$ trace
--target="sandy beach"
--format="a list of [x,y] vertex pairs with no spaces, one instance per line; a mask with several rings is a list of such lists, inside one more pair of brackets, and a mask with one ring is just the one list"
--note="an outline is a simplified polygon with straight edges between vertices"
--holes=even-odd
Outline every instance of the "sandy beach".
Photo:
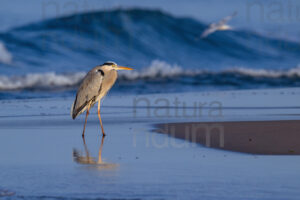
[[[1,101],[0,126],[0,155],[1,161],[0,170],[1,190],[14,195],[0,198],[3,199],[104,199],[217,199],[285,199],[298,199],[300,194],[298,189],[300,160],[299,155],[299,109],[300,89],[293,89],[263,90],[193,93],[162,95],[124,96],[109,96],[104,101],[102,112],[103,124],[108,136],[102,141],[101,131],[95,109],[92,110],[87,126],[85,142],[81,138],[84,116],[80,116],[77,120],[72,121],[69,112],[73,99],[63,98]],[[185,137],[184,125],[210,124],[221,124],[224,128],[224,146],[220,147],[219,134],[212,131],[209,149],[206,144],[207,139],[200,133],[195,142],[180,139]],[[169,124],[176,127],[174,137],[155,132],[157,124]],[[204,106],[196,107],[198,115],[194,115],[194,101]],[[176,106],[174,100],[182,102]]]
[[166,133],[174,137],[201,144],[210,147],[234,151],[254,154],[275,155],[279,155],[283,154],[290,155],[300,155],[300,120],[295,120],[291,121],[287,120],[285,121],[265,121],[231,122],[214,122],[196,123],[198,122],[190,123],[175,123],[158,125],[158,132]]

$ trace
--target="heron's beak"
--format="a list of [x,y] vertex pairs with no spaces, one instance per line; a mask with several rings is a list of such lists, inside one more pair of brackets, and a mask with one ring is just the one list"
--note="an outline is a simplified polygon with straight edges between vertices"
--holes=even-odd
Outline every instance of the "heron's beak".
[[126,67],[122,66],[116,66],[116,68],[114,69],[119,70],[133,70],[133,68]]

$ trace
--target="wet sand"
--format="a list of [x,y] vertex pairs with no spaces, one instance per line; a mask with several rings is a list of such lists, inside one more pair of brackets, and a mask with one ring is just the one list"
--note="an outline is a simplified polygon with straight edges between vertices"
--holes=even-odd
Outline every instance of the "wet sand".
[[300,121],[295,120],[293,121],[288,120],[286,121],[253,121],[231,122],[210,122],[174,123],[157,125],[157,132],[166,133],[173,137],[182,139],[209,147],[221,149],[246,153],[272,155],[300,155]]
[[[284,90],[246,91],[227,92],[171,94],[134,96],[111,96],[106,98],[101,109],[103,125],[107,135],[103,141],[96,108],[92,109],[88,119],[85,140],[81,137],[84,120],[84,114],[73,121],[69,114],[73,98],[0,101],[0,191],[5,196],[0,199],[33,200],[38,199],[49,200],[58,199],[62,200],[93,199],[220,199],[228,200],[243,199],[286,199],[299,200],[299,180],[300,156],[247,154],[223,149],[231,145],[241,151],[241,146],[255,144],[257,151],[266,150],[266,142],[259,139],[261,133],[266,137],[271,137],[270,141],[280,147],[280,151],[292,150],[294,155],[299,153],[297,132],[298,130],[300,89]],[[204,145],[152,132],[154,124],[183,124],[191,121],[205,123],[209,122],[220,123],[225,126],[224,148],[208,148]],[[173,102],[176,98],[190,107],[184,108],[187,114],[193,113],[193,102],[207,103],[218,100],[222,106],[221,116],[209,115],[210,107],[203,108],[202,116],[190,117],[172,115],[176,108],[154,103],[159,100]],[[142,101],[135,107],[134,103],[136,98],[149,100],[149,108],[146,101]],[[211,146],[215,147],[215,137],[212,130]],[[227,141],[227,133],[236,138],[232,141]],[[289,138],[282,137],[281,133],[289,134]],[[291,146],[285,146],[290,142],[296,142]],[[291,140],[281,142],[283,138]],[[161,115],[170,111],[165,117]],[[184,110],[179,108],[180,114]]]

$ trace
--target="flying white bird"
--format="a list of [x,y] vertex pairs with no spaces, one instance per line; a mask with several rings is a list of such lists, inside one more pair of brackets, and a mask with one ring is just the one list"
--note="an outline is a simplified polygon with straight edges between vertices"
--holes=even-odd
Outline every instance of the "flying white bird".
[[226,24],[233,18],[233,17],[237,15],[237,12],[235,12],[231,15],[226,17],[219,21],[220,22],[210,24],[208,28],[204,30],[201,36],[201,39],[205,38],[209,35],[217,31],[231,30],[234,29],[230,26]]

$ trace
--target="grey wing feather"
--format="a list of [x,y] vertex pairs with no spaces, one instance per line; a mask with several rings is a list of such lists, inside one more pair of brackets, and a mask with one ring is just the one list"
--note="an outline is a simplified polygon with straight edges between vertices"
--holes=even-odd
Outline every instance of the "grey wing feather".
[[94,105],[99,94],[100,94],[103,77],[100,73],[90,71],[86,76],[80,86],[77,92],[76,98],[73,104],[71,111],[72,118],[74,119],[80,114],[86,110],[89,104]]
[[224,18],[217,23],[220,27],[221,26],[225,24],[229,21],[234,17],[237,15],[237,11],[236,10],[233,14]]
[[217,29],[215,24],[211,24],[208,28],[204,30],[201,36],[201,38],[205,38],[206,37],[210,34],[216,31]]
[[206,29],[204,31],[201,36],[201,38],[205,38],[206,37],[210,34],[218,30],[219,27],[222,26],[232,19],[233,17],[237,15],[237,14],[236,10],[233,14],[224,18],[217,23],[215,23],[217,24],[213,23]]

